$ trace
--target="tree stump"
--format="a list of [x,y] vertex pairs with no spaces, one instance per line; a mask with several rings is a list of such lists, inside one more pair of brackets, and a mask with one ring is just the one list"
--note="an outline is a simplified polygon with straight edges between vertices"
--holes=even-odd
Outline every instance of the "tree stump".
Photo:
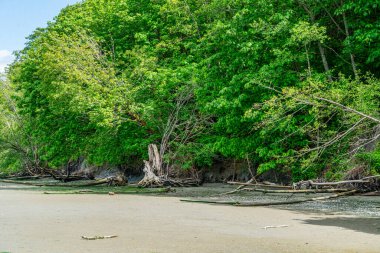
[[144,187],[159,186],[163,186],[165,179],[164,173],[162,167],[162,158],[158,150],[158,146],[154,144],[150,144],[148,147],[149,161],[144,161],[144,167],[143,171],[145,175],[143,179],[138,183],[138,185]]

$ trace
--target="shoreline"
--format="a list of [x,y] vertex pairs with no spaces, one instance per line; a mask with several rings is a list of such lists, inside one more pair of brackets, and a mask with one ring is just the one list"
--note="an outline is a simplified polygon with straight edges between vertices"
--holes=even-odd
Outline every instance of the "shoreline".
[[[93,252],[158,252],[263,252],[271,253],[284,252],[363,252],[368,253],[377,252],[380,247],[380,219],[337,215],[311,214],[267,207],[241,208],[180,202],[178,197],[127,195],[45,195],[35,191],[7,190],[0,193],[0,252],[37,252],[41,253],[68,252],[72,253]],[[103,236],[105,235],[115,235],[119,237],[105,240],[88,241],[81,239],[81,236]],[[264,227],[283,225],[288,226],[264,229]]]

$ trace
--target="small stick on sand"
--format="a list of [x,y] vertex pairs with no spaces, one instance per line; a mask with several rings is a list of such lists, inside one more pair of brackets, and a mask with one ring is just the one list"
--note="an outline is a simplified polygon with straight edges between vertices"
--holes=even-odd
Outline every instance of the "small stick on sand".
[[289,225],[279,225],[275,226],[266,226],[261,228],[264,229],[266,229],[264,230],[271,228],[280,228],[289,227]]
[[105,239],[109,239],[119,237],[116,235],[110,235],[108,236],[95,236],[91,237],[85,236],[80,237],[85,240],[92,240]]

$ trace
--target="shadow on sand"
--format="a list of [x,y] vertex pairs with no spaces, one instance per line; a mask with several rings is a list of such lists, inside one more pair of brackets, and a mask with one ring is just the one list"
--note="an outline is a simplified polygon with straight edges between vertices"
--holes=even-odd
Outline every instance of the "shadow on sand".
[[378,235],[380,232],[380,218],[373,218],[353,217],[330,217],[326,218],[309,219],[302,221],[306,224],[312,225],[327,226],[333,226],[365,233]]

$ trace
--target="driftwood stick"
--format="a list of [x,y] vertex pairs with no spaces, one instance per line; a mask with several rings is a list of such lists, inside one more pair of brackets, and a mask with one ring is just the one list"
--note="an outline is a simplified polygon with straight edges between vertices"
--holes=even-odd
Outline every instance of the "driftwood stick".
[[[225,193],[220,194],[222,195],[226,195],[233,194],[239,192],[241,192],[245,187],[250,186],[266,187],[271,188],[289,189],[293,189],[291,187],[275,185],[276,184],[258,184],[256,180],[256,177],[252,177],[250,180],[245,183],[230,181],[226,183],[228,184],[235,185],[239,185],[236,189]],[[256,183],[253,183],[254,182]]]
[[264,230],[271,228],[282,228],[289,227],[289,225],[279,225],[273,226],[275,225],[272,225],[268,226],[262,227],[262,229],[266,229]]
[[246,186],[239,186],[239,187],[231,191],[219,194],[217,195],[226,195],[233,194],[239,192],[240,192],[245,189],[243,188]]
[[311,181],[310,184],[310,185],[315,186],[335,186],[344,184],[357,183],[370,183],[370,181],[368,180],[345,180],[347,181],[330,182],[326,182],[320,183]]
[[365,177],[360,180],[366,180],[371,179],[380,178],[380,175],[375,175],[373,176]]
[[291,186],[287,186],[272,184],[258,184],[250,183],[246,182],[248,183],[234,182],[230,181],[226,183],[229,184],[233,185],[248,186],[253,186],[269,188],[275,188],[288,189],[292,189],[292,187]]
[[78,191],[46,191],[42,193],[45,194],[56,194],[54,195],[63,194],[84,194],[95,193],[94,191],[90,190],[80,190]]
[[181,199],[179,200],[183,202],[200,203],[212,204],[229,205],[235,205],[240,203],[237,201],[220,201],[204,200]]
[[[219,194],[222,195],[226,195],[233,194],[237,192],[240,192],[244,187],[245,189],[246,185],[239,185],[237,188],[231,191],[225,193]],[[251,184],[254,180],[256,183],[256,181],[255,177],[252,177],[251,179],[246,182],[246,184]],[[230,184],[234,184],[234,183],[230,181],[231,182],[226,182]]]
[[82,239],[87,240],[92,240],[105,239],[109,239],[119,237],[116,235],[111,235],[107,236],[91,236],[93,237],[85,236],[81,236]]

